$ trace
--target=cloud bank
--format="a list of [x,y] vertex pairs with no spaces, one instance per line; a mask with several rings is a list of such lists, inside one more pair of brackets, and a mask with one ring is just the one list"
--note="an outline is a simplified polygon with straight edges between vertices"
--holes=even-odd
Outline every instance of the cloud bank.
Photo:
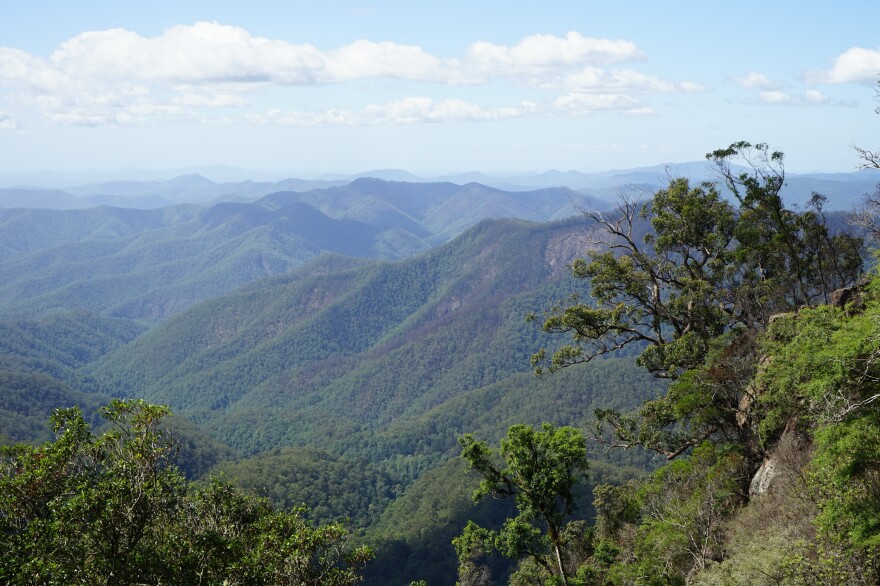
[[[174,26],[158,36],[148,38],[123,28],[85,32],[62,43],[45,58],[11,47],[0,47],[0,97],[8,110],[0,114],[0,128],[17,127],[16,115],[31,113],[58,124],[94,126],[144,124],[157,119],[177,117],[204,118],[211,110],[222,110],[224,119],[237,109],[240,120],[282,124],[407,124],[454,120],[487,121],[558,112],[574,115],[611,110],[640,114],[649,110],[636,95],[658,93],[689,93],[707,90],[702,84],[667,80],[618,65],[643,62],[645,55],[632,41],[588,37],[573,31],[564,36],[531,35],[510,46],[478,41],[465,48],[460,59],[433,55],[420,46],[360,40],[326,51],[311,45],[254,36],[243,28],[211,22]],[[288,109],[283,95],[303,86],[325,86],[379,79],[456,88],[498,84],[558,94],[547,98],[543,106],[524,102],[505,107],[483,107],[458,98],[436,99],[407,95],[380,105],[366,105],[359,111],[329,108],[317,113]],[[270,92],[279,105],[259,113],[252,111],[253,95],[267,96]]]

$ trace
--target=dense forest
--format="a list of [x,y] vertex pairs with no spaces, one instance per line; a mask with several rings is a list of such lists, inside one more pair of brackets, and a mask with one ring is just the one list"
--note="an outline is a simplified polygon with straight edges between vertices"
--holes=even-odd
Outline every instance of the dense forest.
[[[669,463],[636,480],[619,485],[603,484],[594,489],[595,524],[585,527],[576,517],[572,490],[587,470],[586,437],[581,429],[513,426],[497,451],[470,434],[461,439],[463,457],[483,478],[473,497],[513,497],[518,512],[495,529],[471,522],[455,541],[460,561],[459,583],[481,583],[499,579],[482,561],[493,552],[519,561],[509,583],[614,584],[866,584],[880,580],[880,473],[878,411],[878,278],[863,276],[864,254],[860,237],[829,230],[822,213],[822,197],[816,196],[811,210],[799,213],[786,209],[779,194],[784,182],[783,154],[744,141],[709,154],[735,199],[723,200],[712,183],[695,186],[677,178],[643,204],[624,200],[616,216],[590,215],[604,230],[609,248],[572,264],[574,274],[591,282],[592,299],[553,309],[544,322],[545,330],[570,334],[573,342],[551,353],[540,351],[533,357],[540,370],[561,370],[634,344],[644,345],[638,365],[671,383],[665,395],[626,413],[600,408],[588,434],[592,441],[620,450],[639,446],[663,455]],[[648,217],[652,230],[638,238],[635,219]],[[747,160],[753,172],[732,171],[731,160]],[[873,224],[871,212],[861,218]]]
[[[564,584],[874,584],[880,581],[880,284],[874,270],[880,194],[870,195],[856,216],[830,211],[822,194],[794,207],[785,198],[785,157],[764,144],[737,143],[706,155],[718,182],[674,178],[650,194],[622,195],[616,208],[585,207],[577,216],[549,221],[464,217],[459,209],[474,193],[503,208],[513,200],[502,191],[431,183],[409,197],[404,185],[361,180],[350,186],[266,195],[257,202],[140,210],[5,211],[2,224],[42,225],[54,244],[4,241],[0,262],[7,270],[0,327],[0,582],[14,584]],[[522,194],[516,204],[545,219],[574,204],[547,190]],[[356,202],[357,218],[332,218],[328,201]],[[859,150],[866,166],[878,166],[874,152]],[[365,192],[381,187],[382,201]]]

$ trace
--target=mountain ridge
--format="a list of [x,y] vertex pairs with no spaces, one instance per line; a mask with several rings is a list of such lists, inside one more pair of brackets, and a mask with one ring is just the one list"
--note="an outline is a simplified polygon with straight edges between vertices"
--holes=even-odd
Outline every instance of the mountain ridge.
[[119,317],[158,320],[183,310],[197,302],[230,291],[253,280],[286,272],[325,252],[384,259],[404,258],[446,241],[484,219],[492,217],[519,217],[537,221],[574,214],[578,206],[590,207],[606,205],[603,200],[563,188],[525,192],[508,192],[474,183],[463,186],[447,183],[416,184],[363,178],[349,184],[301,192],[274,192],[252,202],[222,202],[207,206],[188,204],[149,210],[109,207],[69,210],[0,209],[0,269],[7,278],[0,286],[0,317],[32,317],[60,308],[79,308]]
[[[537,346],[538,331],[523,322],[525,312],[567,295],[565,263],[581,251],[585,235],[579,218],[546,224],[510,219],[486,220],[448,244],[407,259],[385,262],[326,254],[294,271],[254,282],[227,295],[195,305],[178,319],[168,318],[145,333],[144,325],[83,311],[43,317],[39,319],[0,322],[12,333],[25,327],[47,340],[47,327],[75,353],[93,352],[74,362],[43,341],[33,345],[42,355],[38,370],[68,385],[58,396],[71,396],[82,390],[103,395],[119,392],[171,403],[185,415],[204,422],[215,419],[215,431],[239,427],[232,409],[247,395],[251,406],[306,405],[300,401],[324,403],[341,394],[341,405],[358,405],[356,418],[351,411],[329,410],[349,419],[348,430],[384,425],[400,416],[415,417],[442,404],[466,388],[481,387],[517,372],[529,380],[528,354]],[[88,328],[105,331],[112,325],[119,330],[118,352],[104,342],[96,343]],[[0,349],[8,362],[22,365],[34,361],[10,343]],[[277,394],[282,388],[301,388],[303,396]],[[212,391],[222,379],[219,393],[199,398],[199,393]],[[456,356],[485,355],[495,358],[462,360]],[[375,385],[392,385],[399,390],[387,393]],[[78,318],[97,325],[75,327]],[[393,365],[402,361],[410,365],[404,369]],[[151,351],[148,340],[160,340]],[[425,352],[412,349],[417,341]],[[412,395],[418,385],[428,386]],[[481,329],[468,332],[478,322]]]
[[[183,169],[150,179],[117,179],[84,183],[62,184],[30,178],[30,182],[19,182],[0,189],[0,208],[23,207],[38,207],[50,209],[73,209],[105,205],[149,209],[184,203],[208,204],[220,201],[253,201],[276,191],[306,191],[343,186],[367,178],[415,184],[448,182],[462,186],[474,182],[512,192],[564,187],[577,191],[607,194],[638,184],[648,185],[655,189],[661,187],[669,177],[686,177],[695,181],[718,180],[711,166],[705,160],[593,172],[550,170],[538,173],[503,173],[491,174],[475,171],[422,177],[401,169],[381,169],[351,174],[327,175],[312,179],[291,177],[280,179],[259,178],[260,173],[211,173],[212,169]],[[834,190],[846,189],[839,184],[857,184],[858,195],[868,192],[880,181],[880,172],[868,168],[850,172],[826,172],[788,173],[787,177],[797,184],[788,188],[790,201],[806,201],[812,191],[821,191],[812,183],[832,185]],[[850,202],[842,201],[836,209],[842,209]],[[201,173],[213,175],[217,180],[210,179]]]

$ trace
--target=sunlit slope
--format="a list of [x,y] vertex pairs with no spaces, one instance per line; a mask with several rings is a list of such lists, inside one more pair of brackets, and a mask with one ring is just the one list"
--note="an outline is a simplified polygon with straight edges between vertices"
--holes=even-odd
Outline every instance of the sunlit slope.
[[528,356],[545,341],[538,325],[524,322],[525,314],[568,295],[574,287],[564,263],[583,251],[586,235],[581,220],[544,224],[507,220],[484,222],[447,244],[407,260],[362,265],[330,257],[308,270],[262,282],[195,307],[167,321],[100,361],[92,372],[108,384],[158,402],[167,403],[245,451],[258,452],[277,445],[348,442],[354,432],[380,429],[402,418],[416,418],[459,395],[497,383],[515,375],[525,377],[516,385],[533,384]]

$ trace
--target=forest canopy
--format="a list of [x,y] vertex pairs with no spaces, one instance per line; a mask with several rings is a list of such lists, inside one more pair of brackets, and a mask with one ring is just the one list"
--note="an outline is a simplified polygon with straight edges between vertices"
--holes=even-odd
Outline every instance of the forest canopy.
[[[662,454],[669,462],[644,479],[616,486],[602,484],[594,490],[595,524],[584,528],[564,506],[552,519],[535,514],[508,519],[500,533],[470,525],[458,542],[462,583],[477,583],[486,573],[474,544],[483,543],[521,561],[510,584],[864,584],[880,580],[880,461],[876,448],[880,438],[878,281],[862,277],[866,257],[862,239],[853,231],[827,222],[822,195],[814,194],[807,209],[787,208],[780,193],[785,183],[784,156],[764,145],[742,141],[707,154],[722,184],[675,178],[645,201],[625,198],[613,213],[585,212],[596,233],[589,257],[571,263],[573,276],[589,284],[588,291],[550,309],[542,325],[546,332],[570,335],[571,342],[549,354],[542,349],[532,357],[538,374],[581,364],[632,346],[640,349],[639,365],[658,377],[672,380],[666,393],[629,412],[597,408],[590,439],[610,449],[641,447]],[[475,497],[494,491],[528,503],[537,495],[531,484],[509,481],[486,446],[465,435],[462,456],[486,477]],[[553,566],[529,548],[511,549],[508,543],[540,543],[556,553]],[[554,470],[552,455],[534,449],[530,466]],[[749,530],[774,546],[759,553],[750,541]],[[758,530],[757,517],[774,508],[777,516]],[[556,503],[567,503],[561,490]]]
[[96,437],[77,408],[57,410],[50,421],[57,439],[39,446],[20,445],[0,447],[0,582],[7,584],[284,584],[341,585],[358,583],[362,566],[373,557],[369,547],[350,547],[348,529],[342,524],[313,525],[302,507],[280,510],[218,478],[199,485],[187,482],[172,463],[175,447],[162,423],[169,410],[140,401],[115,400],[102,411],[112,428]]

